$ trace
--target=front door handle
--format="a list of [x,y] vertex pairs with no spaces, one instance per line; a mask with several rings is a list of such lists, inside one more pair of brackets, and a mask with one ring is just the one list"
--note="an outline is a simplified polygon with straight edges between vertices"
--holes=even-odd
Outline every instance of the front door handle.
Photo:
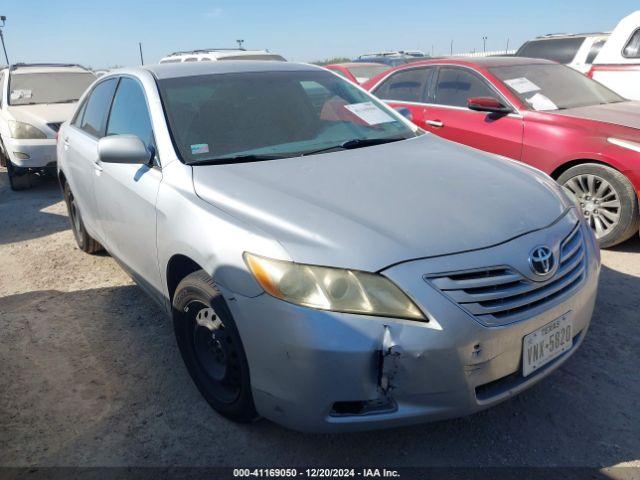
[[63,141],[63,145],[66,151],[68,149],[70,144],[68,135],[67,137],[64,137]]
[[444,126],[444,124],[442,121],[436,120],[427,120],[426,123],[431,126],[438,128],[440,128]]

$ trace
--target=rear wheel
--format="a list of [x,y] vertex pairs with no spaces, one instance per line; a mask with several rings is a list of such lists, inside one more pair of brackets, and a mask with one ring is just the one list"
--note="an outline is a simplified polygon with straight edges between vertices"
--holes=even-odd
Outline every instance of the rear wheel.
[[86,253],[93,254],[103,250],[102,245],[94,239],[87,233],[74,196],[70,188],[68,183],[65,182],[63,188],[63,193],[73,234],[79,248]]
[[241,339],[231,313],[224,299],[211,278],[204,271],[200,270],[189,275],[180,282],[176,290],[173,301],[174,328],[178,345],[190,375],[201,393],[209,403],[217,412],[230,419],[241,422],[248,422],[257,418],[250,387],[249,370]]
[[558,182],[573,192],[578,199],[580,208],[587,221],[593,229],[601,247],[610,247],[625,241],[638,232],[640,221],[638,200],[633,186],[625,176],[613,168],[603,165],[586,163],[571,168],[558,177]]

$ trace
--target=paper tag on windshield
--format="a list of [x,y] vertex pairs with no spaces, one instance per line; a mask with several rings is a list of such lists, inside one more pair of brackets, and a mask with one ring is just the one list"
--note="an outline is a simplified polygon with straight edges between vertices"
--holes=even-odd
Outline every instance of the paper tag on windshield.
[[374,125],[392,122],[396,120],[372,102],[364,102],[360,103],[347,105],[343,106],[345,108],[357,116],[369,125]]
[[12,100],[27,99],[32,98],[32,90],[22,89],[18,89],[16,90],[12,90],[10,94],[10,99]]
[[509,79],[504,81],[504,83],[511,87],[517,92],[521,94],[538,91],[541,89],[539,87],[528,79],[524,77],[518,77],[520,78]]
[[531,97],[525,100],[532,106],[532,108],[538,111],[557,110],[558,108],[556,104],[543,94],[537,93]]

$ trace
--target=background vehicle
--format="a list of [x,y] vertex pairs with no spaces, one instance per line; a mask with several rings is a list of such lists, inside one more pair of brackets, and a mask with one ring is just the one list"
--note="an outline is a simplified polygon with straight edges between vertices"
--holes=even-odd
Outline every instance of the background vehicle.
[[423,59],[421,57],[417,57],[413,55],[410,55],[399,52],[380,52],[378,53],[364,54],[352,60],[355,63],[377,63],[384,64],[390,67],[401,65],[414,61]]
[[356,84],[361,84],[385,71],[389,69],[388,65],[377,63],[354,62],[350,63],[331,64],[323,66],[324,67],[337,73],[347,79]]
[[594,60],[607,41],[609,33],[586,33],[584,34],[551,34],[542,36],[526,42],[516,51],[515,56],[533,58],[537,58],[550,60],[564,64],[583,73],[588,72]]
[[161,59],[158,63],[174,63],[185,62],[208,61],[231,60],[263,60],[286,61],[282,56],[268,52],[267,50],[248,50],[240,48],[214,49],[202,49],[198,50],[174,52]]
[[549,61],[516,57],[494,57],[490,58],[457,58],[430,60],[393,69],[366,83],[364,87],[393,106],[408,109],[417,125],[439,136],[493,153],[524,162],[544,171],[576,194],[584,214],[594,229],[602,246],[607,247],[621,242],[638,232],[639,219],[637,195],[640,190],[640,104],[626,100],[605,87],[570,68]]
[[636,11],[620,21],[611,34],[608,40],[594,60],[588,75],[616,92],[622,96],[629,99],[640,100],[640,11]]
[[[258,413],[290,428],[324,431],[385,427],[462,415],[492,406],[538,382],[570,357],[584,340],[596,297],[599,258],[594,237],[572,203],[555,182],[529,168],[427,135],[359,87],[319,67],[281,62],[196,62],[185,65],[160,65],[108,73],[93,85],[72,119],[60,129],[59,169],[72,227],[80,249],[92,253],[104,246],[155,300],[172,313],[178,344],[192,379],[210,404],[220,413],[237,421],[251,421]],[[548,353],[532,355],[531,333],[553,342]],[[496,185],[489,195],[468,185],[469,179]],[[515,191],[524,201],[511,202]]]
[[96,77],[88,70],[78,65],[68,64],[15,64],[0,70],[0,163],[7,168],[11,188],[17,190],[29,187],[32,179],[28,173],[50,170],[55,172],[56,156],[56,135],[61,123],[69,118],[79,98]]

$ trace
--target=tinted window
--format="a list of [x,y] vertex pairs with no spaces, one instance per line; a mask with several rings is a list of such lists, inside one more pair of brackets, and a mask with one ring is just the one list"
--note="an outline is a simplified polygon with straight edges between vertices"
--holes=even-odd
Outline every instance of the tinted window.
[[469,71],[460,68],[446,67],[441,67],[439,72],[434,104],[463,107],[467,107],[467,99],[474,97],[496,97],[496,95],[486,83],[477,75]]
[[640,29],[637,29],[631,36],[629,40],[623,50],[623,56],[629,58],[640,58]]
[[603,40],[598,40],[593,43],[585,61],[586,64],[592,64],[595,58],[600,51],[604,45],[606,43],[607,39],[601,39]]
[[525,57],[546,59],[565,64],[571,63],[580,47],[585,39],[585,37],[573,37],[567,38],[536,40],[525,43],[517,52],[515,56]]
[[116,79],[109,79],[97,85],[93,90],[87,102],[81,124],[81,129],[94,136],[101,137],[104,131],[106,120],[116,84]]
[[138,137],[148,146],[154,145],[152,127],[144,94],[140,86],[135,80],[128,78],[122,78],[117,88],[110,114],[106,135],[130,134]]
[[403,70],[390,76],[373,92],[380,98],[389,100],[393,100],[415,102],[425,102],[425,94],[432,80],[436,68],[420,68]]
[[185,59],[184,58],[184,62],[195,62],[199,60],[195,57],[189,57]]
[[621,97],[604,86],[567,66],[555,64],[532,64],[490,68],[490,72],[503,81],[508,88],[532,109],[541,111],[562,109],[611,103],[623,101]]
[[87,98],[85,98],[85,99],[82,103],[71,123],[75,126],[79,128],[81,128],[81,124],[86,107],[87,103]]
[[231,73],[220,75],[203,75],[162,79],[158,81],[175,143],[183,159],[188,163],[202,161],[221,161],[239,156],[262,155],[281,157],[309,154],[318,150],[340,150],[343,143],[355,139],[378,140],[388,139],[399,140],[417,135],[385,105],[363,92],[353,84],[325,70],[310,71]]

